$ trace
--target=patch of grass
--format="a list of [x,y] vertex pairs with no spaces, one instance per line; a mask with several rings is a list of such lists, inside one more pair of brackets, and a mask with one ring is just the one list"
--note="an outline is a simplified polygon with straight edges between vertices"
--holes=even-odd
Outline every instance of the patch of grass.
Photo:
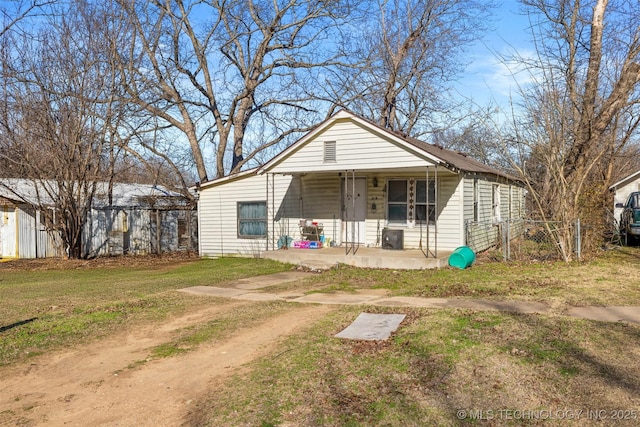
[[[346,306],[331,313],[305,332],[289,338],[278,353],[257,361],[251,371],[238,374],[206,400],[199,402],[200,415],[209,414],[199,425],[336,425],[344,426],[387,425],[472,425],[485,423],[470,418],[458,419],[458,410],[506,410],[510,408],[555,411],[567,408],[606,408],[620,406],[635,408],[640,381],[640,369],[633,368],[636,352],[640,350],[640,327],[604,323],[594,332],[592,322],[576,319],[502,313],[476,312],[469,310],[388,309],[384,312],[402,312],[409,315],[391,340],[380,342],[339,340],[333,336],[354,319],[362,309]],[[508,425],[529,425],[529,419],[510,419]],[[367,307],[367,312],[383,311],[376,307]]]
[[[441,413],[444,408],[435,408],[422,404],[417,397],[421,390],[438,389],[461,357],[467,360],[474,351],[475,342],[474,333],[488,329],[500,322],[499,316],[489,319],[479,317],[474,313],[461,313],[449,321],[443,311],[412,310],[394,338],[385,342],[340,340],[333,336],[357,316],[359,308],[343,308],[326,317],[304,334],[289,339],[279,357],[260,360],[251,373],[238,376],[228,383],[234,385],[220,391],[217,399],[202,404],[210,410],[209,425],[259,425],[263,423],[297,425],[420,425],[434,422],[433,413]],[[437,391],[433,397],[435,404],[442,399]],[[367,311],[391,311],[369,307]],[[443,350],[452,357],[442,357]],[[425,321],[430,329],[425,331]]]
[[296,308],[288,303],[275,301],[258,303],[247,307],[241,307],[218,315],[214,320],[178,330],[175,338],[152,349],[151,356],[157,358],[170,357],[196,349],[199,345],[228,337],[240,328],[246,328],[291,309]]
[[[354,292],[369,289],[387,289],[395,295],[544,301],[556,307],[552,315],[539,315],[453,309],[353,306],[338,307],[308,329],[290,337],[274,352],[238,372],[200,402],[185,425],[329,425],[352,426],[379,425],[531,425],[530,420],[494,420],[489,422],[457,417],[457,410],[543,409],[553,411],[568,409],[640,409],[640,367],[636,366],[640,348],[640,326],[575,319],[561,315],[568,304],[640,305],[640,248],[625,248],[605,253],[602,257],[579,263],[530,263],[478,264],[465,270],[400,271],[359,269],[342,267],[300,282],[278,285],[277,290]],[[0,360],[6,363],[24,358],[24,354],[69,346],[138,324],[151,323],[213,301],[173,291],[181,287],[204,284],[225,286],[235,278],[283,270],[289,267],[252,258],[198,261],[160,268],[96,269],[89,271],[49,272],[3,272],[0,282],[0,317],[3,321],[0,344]],[[215,342],[295,305],[281,302],[255,302],[220,314],[214,321],[178,330],[171,341],[155,349],[153,357],[170,357]],[[339,340],[333,336],[353,321],[361,311],[407,314],[407,318],[389,341],[380,342]],[[544,425],[563,425],[555,420]]]
[[640,248],[623,248],[603,253],[601,257],[583,262],[522,262],[480,263],[464,270],[445,268],[437,270],[407,271],[365,269],[343,266],[311,278],[307,281],[312,289],[329,291],[338,290],[379,289],[389,289],[392,295],[437,298],[480,298],[502,300],[535,300],[554,304],[585,305],[628,305],[630,300],[640,302],[640,271],[638,267],[640,259]]
[[335,284],[330,284],[319,289],[313,289],[307,292],[308,294],[319,293],[328,293],[339,292],[354,293],[356,292],[356,288],[353,283],[347,281],[343,281]]
[[290,266],[267,260],[236,258],[225,258],[213,260],[196,260],[176,265],[155,266],[117,267],[67,270],[3,271],[0,283],[0,335],[0,365],[55,349],[102,337],[123,327],[125,323],[130,326],[140,322],[156,321],[165,318],[169,315],[183,313],[188,309],[200,307],[212,301],[173,291],[181,288],[198,285],[215,285],[246,277],[289,270]]

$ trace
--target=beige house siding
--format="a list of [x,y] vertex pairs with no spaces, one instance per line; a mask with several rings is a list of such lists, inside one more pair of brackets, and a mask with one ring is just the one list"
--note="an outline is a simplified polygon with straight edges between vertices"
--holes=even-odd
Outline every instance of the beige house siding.
[[[270,174],[250,175],[207,188],[200,193],[199,206],[200,230],[206,230],[200,237],[200,252],[202,256],[217,256],[235,254],[247,256],[259,256],[263,251],[277,249],[280,236],[288,236],[295,240],[300,239],[299,219],[310,219],[323,225],[325,238],[330,238],[338,244],[342,243],[345,224],[341,207],[344,182],[342,174],[336,173],[293,175]],[[382,247],[382,231],[385,227],[404,230],[404,248],[436,248],[436,227],[411,223],[389,224],[386,218],[386,186],[389,179],[426,179],[426,174],[396,172],[355,174],[357,178],[366,178],[367,187],[366,202],[367,206],[364,246]],[[437,178],[438,209],[437,250],[452,250],[464,243],[464,231],[460,224],[460,210],[463,202],[462,191],[462,182],[458,176],[442,169]],[[237,236],[237,203],[244,201],[267,201],[268,219],[268,238],[243,239]],[[431,170],[430,179],[436,177]]]
[[[258,256],[269,247],[277,241],[274,230],[283,235],[290,234],[293,228],[297,228],[298,224],[291,224],[282,219],[276,222],[274,216],[274,206],[276,215],[281,208],[284,196],[289,191],[288,197],[289,205],[285,205],[285,209],[296,209],[291,200],[295,200],[296,195],[291,193],[295,188],[295,184],[290,188],[293,178],[289,176],[278,175],[274,176],[252,174],[235,180],[230,180],[221,185],[210,187],[200,193],[198,210],[199,214],[199,229],[207,231],[200,234],[200,256],[210,257],[234,254],[238,254],[246,256]],[[270,234],[265,238],[238,238],[238,202],[263,201],[267,202],[267,228]],[[270,187],[272,178],[275,198],[271,198],[271,187],[267,190],[268,178]]]
[[[470,221],[470,235],[465,237],[466,244],[478,251],[486,249],[500,243],[501,235],[501,227],[508,219],[511,225],[510,234],[512,238],[521,231],[522,223],[514,223],[514,220],[521,219],[525,216],[524,203],[525,191],[522,187],[509,183],[499,182],[478,178],[478,218],[476,223],[473,212],[473,184],[474,178],[470,177],[465,179],[465,222]],[[499,188],[499,218],[494,214],[494,188]],[[466,240],[471,237],[471,241]]]
[[474,178],[465,177],[462,181],[463,189],[463,221],[470,221],[474,220],[474,199],[475,201],[474,192]]
[[[285,160],[271,168],[269,172],[278,173],[328,172],[333,171],[358,170],[364,167],[370,170],[377,170],[394,168],[401,164],[405,167],[421,167],[433,164],[429,161],[424,159],[424,155],[416,155],[399,146],[396,142],[364,129],[352,121],[338,121],[306,142],[296,151],[290,155]],[[324,142],[336,142],[336,162],[324,162]]]

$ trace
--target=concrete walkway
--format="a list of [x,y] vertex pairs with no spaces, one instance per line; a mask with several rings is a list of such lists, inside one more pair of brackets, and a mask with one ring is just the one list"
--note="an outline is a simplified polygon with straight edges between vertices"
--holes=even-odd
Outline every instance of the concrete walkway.
[[[260,289],[275,285],[299,280],[309,277],[310,273],[298,272],[285,272],[276,274],[242,279],[228,287],[196,286],[179,290],[186,293],[252,301],[273,301],[277,300],[290,302],[345,305],[369,305],[395,307],[448,308],[461,308],[478,310],[499,311],[528,314],[539,313],[547,313],[551,311],[551,307],[544,303],[523,301],[497,301],[476,299],[403,297],[399,296],[394,297],[378,290],[365,290],[355,293],[312,293],[308,294],[292,292],[274,293],[262,292]],[[608,322],[628,322],[640,324],[640,307],[597,307],[572,307],[562,314],[573,317]]]

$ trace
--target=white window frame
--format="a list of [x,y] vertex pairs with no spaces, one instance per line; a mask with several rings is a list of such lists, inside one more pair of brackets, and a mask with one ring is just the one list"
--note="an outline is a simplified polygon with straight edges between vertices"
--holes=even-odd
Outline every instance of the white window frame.
[[[237,237],[240,239],[262,239],[267,237],[268,229],[268,223],[267,218],[268,214],[267,209],[267,202],[264,200],[245,201],[237,202]],[[264,205],[265,217],[261,218],[241,218],[241,205],[249,205],[251,204],[259,204]],[[254,222],[259,222],[264,223],[264,227],[265,233],[260,235],[254,234],[241,234],[241,224],[243,221]]]
[[[435,215],[437,191],[435,189],[435,179],[413,178],[392,178],[387,180],[386,191],[386,216],[388,224],[398,225],[421,224],[427,224],[431,225],[435,224]],[[390,201],[390,182],[404,182],[406,186],[406,199],[403,201]],[[418,202],[417,197],[416,190],[418,182],[428,182],[433,185],[435,196],[432,198],[428,198],[423,202]],[[396,219],[390,219],[389,208],[394,205],[399,206],[406,206],[406,216],[403,221]],[[425,206],[426,213],[429,217],[429,221],[420,220],[416,220],[417,206]],[[427,184],[427,189],[429,188],[429,184]]]

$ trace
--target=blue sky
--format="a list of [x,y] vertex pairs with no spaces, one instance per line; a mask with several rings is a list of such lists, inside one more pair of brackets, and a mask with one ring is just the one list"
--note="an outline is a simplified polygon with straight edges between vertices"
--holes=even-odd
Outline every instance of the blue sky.
[[469,63],[461,80],[455,87],[460,96],[473,99],[475,103],[484,106],[492,100],[503,106],[508,100],[510,95],[517,96],[517,87],[512,74],[506,66],[500,62],[496,55],[517,51],[524,56],[529,56],[532,52],[528,28],[529,24],[528,18],[519,11],[520,4],[512,0],[506,0],[501,7],[497,9],[493,30],[487,33],[481,42],[476,43],[469,53]]

